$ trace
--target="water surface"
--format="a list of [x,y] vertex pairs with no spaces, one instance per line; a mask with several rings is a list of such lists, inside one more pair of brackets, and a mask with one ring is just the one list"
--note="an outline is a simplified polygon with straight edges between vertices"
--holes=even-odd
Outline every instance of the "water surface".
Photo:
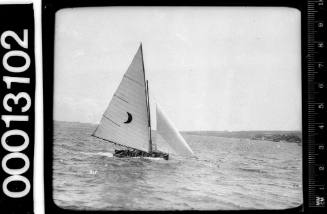
[[170,160],[126,159],[111,157],[115,147],[111,144],[91,136],[96,126],[91,124],[60,122],[55,122],[54,131],[53,195],[55,203],[62,208],[84,210],[184,210],[259,209],[284,209],[298,206],[302,204],[302,150],[301,145],[294,143],[263,141],[234,138],[227,138],[188,133],[183,135],[195,153],[195,157],[187,158],[176,156],[170,156]]

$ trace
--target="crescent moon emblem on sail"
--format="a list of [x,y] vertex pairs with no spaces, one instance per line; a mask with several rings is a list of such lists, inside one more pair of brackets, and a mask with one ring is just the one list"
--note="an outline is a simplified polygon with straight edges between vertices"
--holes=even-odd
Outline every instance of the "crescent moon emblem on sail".
[[128,117],[127,121],[123,122],[126,124],[131,122],[132,120],[132,116],[128,111],[127,113]]

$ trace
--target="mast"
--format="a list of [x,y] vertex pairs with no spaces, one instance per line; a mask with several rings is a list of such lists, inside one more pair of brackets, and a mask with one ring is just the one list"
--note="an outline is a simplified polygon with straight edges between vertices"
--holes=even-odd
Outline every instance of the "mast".
[[148,102],[147,109],[148,113],[149,129],[149,136],[150,134],[149,143],[149,152],[152,153],[152,148],[153,150],[152,146],[153,148],[152,141],[151,126],[150,108],[149,96],[148,81],[146,81],[147,97],[147,104]]
[[147,115],[148,119],[149,135],[150,135],[149,138],[149,153],[152,153],[152,145],[151,128],[151,123],[150,114],[150,110],[149,95],[148,82],[145,77],[145,73],[144,64],[143,53],[142,44],[141,42],[140,47],[142,59],[142,63],[144,75],[144,81],[146,85],[145,89],[146,99]]

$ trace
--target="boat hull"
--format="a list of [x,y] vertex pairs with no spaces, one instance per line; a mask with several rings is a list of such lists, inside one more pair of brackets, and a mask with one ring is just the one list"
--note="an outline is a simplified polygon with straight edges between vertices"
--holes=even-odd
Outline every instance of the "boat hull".
[[136,157],[153,158],[161,158],[167,160],[169,159],[169,154],[164,153],[155,151],[151,153],[147,153],[142,151],[136,150],[133,151],[129,150],[115,150],[114,154],[113,155],[114,157],[123,158],[132,158]]

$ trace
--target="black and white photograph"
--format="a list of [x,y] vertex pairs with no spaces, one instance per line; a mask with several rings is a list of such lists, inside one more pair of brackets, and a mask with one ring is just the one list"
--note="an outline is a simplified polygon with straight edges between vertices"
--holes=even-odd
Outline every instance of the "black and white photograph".
[[261,210],[284,209],[298,207],[303,203],[302,170],[301,11],[290,7],[102,7],[68,8],[58,10],[55,15],[54,43],[53,144],[53,201],[59,208],[72,210]]

